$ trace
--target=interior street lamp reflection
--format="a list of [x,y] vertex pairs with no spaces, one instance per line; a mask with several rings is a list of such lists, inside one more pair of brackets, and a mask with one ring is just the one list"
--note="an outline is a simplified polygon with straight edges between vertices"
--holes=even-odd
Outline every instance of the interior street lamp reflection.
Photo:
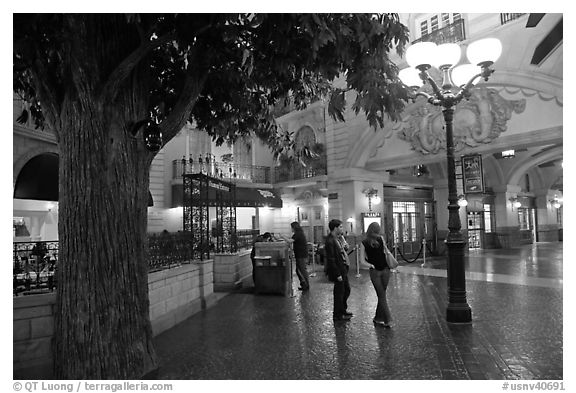
[[[446,241],[448,252],[447,277],[448,292],[447,321],[453,323],[470,323],[472,319],[470,307],[467,302],[466,294],[464,258],[464,248],[466,244],[461,228],[456,180],[454,156],[453,127],[454,107],[464,98],[468,99],[475,82],[479,78],[483,78],[486,82],[494,71],[490,68],[500,55],[502,50],[500,40],[493,38],[486,38],[469,44],[466,53],[470,63],[453,67],[460,62],[461,52],[459,45],[452,43],[437,45],[431,42],[421,42],[407,48],[406,59],[410,67],[399,72],[399,76],[404,84],[409,87],[414,99],[418,96],[423,96],[432,105],[441,106],[446,126],[446,144],[448,171],[449,209],[448,235]],[[442,72],[443,80],[440,87],[427,71],[434,66]],[[429,94],[418,89],[427,82],[431,87],[434,94]]]

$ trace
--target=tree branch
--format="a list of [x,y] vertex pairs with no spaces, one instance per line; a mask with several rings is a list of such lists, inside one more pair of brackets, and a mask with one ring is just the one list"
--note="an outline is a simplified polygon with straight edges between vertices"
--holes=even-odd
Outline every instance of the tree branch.
[[195,104],[203,89],[208,74],[206,74],[200,78],[196,78],[189,74],[186,79],[183,90],[177,102],[167,118],[160,124],[160,127],[165,141],[168,141],[174,137],[185,125]]
[[144,57],[152,50],[176,38],[175,34],[171,32],[155,40],[143,42],[140,46],[123,60],[110,75],[103,88],[101,94],[102,102],[106,102],[113,101],[118,90],[118,86],[128,77],[131,72],[140,61]]

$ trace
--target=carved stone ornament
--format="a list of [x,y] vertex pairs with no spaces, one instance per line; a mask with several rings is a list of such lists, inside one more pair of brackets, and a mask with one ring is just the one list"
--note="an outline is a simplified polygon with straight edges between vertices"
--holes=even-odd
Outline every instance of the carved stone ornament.
[[[473,147],[491,142],[507,129],[507,123],[512,116],[512,112],[521,113],[525,110],[526,99],[514,100],[508,100],[502,97],[496,90],[483,87],[477,87],[471,90],[472,95],[468,101],[464,100],[456,106],[453,125],[454,139],[454,145],[456,152],[468,146]],[[446,149],[445,124],[441,107],[431,105],[423,99],[419,99],[407,114],[398,135],[400,139],[407,141],[411,144],[413,149],[424,154],[436,154],[442,149]]]

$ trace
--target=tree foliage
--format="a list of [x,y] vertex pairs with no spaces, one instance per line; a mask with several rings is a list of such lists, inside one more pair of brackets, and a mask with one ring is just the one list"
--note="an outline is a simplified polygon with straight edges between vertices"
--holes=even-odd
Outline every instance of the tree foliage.
[[[128,79],[134,79],[141,88],[133,94],[146,94],[146,111],[137,119],[127,119],[126,129],[134,133],[150,119],[160,124],[166,142],[179,131],[182,121],[195,121],[198,127],[207,131],[218,144],[254,132],[278,153],[290,146],[290,136],[276,126],[271,107],[288,99],[300,110],[315,99],[326,98],[330,101],[329,112],[332,117],[342,120],[345,108],[345,91],[351,89],[358,93],[352,107],[356,113],[364,112],[372,127],[383,126],[387,115],[395,121],[403,108],[406,94],[397,76],[398,69],[388,58],[390,51],[395,50],[401,54],[408,38],[407,29],[394,14],[177,14],[173,15],[139,14],[64,15],[60,14],[23,15],[15,14],[14,19],[14,87],[33,107],[32,115],[37,119],[43,115],[52,130],[59,132],[58,120],[63,100],[74,100],[78,89],[90,89],[112,103],[120,90],[128,88]],[[200,94],[192,109],[180,102],[192,85],[191,81],[200,86]],[[90,75],[90,86],[80,86],[73,74],[79,70]],[[330,82],[344,74],[346,88],[337,88]]]

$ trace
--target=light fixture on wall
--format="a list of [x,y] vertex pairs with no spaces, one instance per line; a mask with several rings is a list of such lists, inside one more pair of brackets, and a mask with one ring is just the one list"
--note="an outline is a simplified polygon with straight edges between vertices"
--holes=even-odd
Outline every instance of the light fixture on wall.
[[[419,42],[406,49],[406,60],[410,67],[400,71],[398,76],[408,88],[408,92],[414,100],[418,96],[423,96],[430,105],[441,106],[445,124],[446,139],[449,215],[448,226],[449,232],[446,239],[446,246],[448,250],[447,282],[448,292],[448,304],[446,318],[449,323],[468,323],[472,321],[471,309],[466,300],[466,282],[463,250],[466,244],[461,228],[455,170],[453,124],[455,107],[462,99],[471,97],[471,90],[479,77],[487,81],[494,71],[490,68],[499,57],[503,47],[497,38],[486,38],[468,44],[466,53],[471,64],[455,65],[459,63],[462,56],[460,45],[453,43],[438,45],[432,42]],[[442,72],[443,80],[440,85],[432,78],[428,71],[432,66],[436,67]],[[419,90],[423,83],[429,84],[433,91],[433,95]]]
[[515,156],[515,150],[504,150],[506,151],[502,151],[501,154],[502,158],[514,158]]
[[372,203],[377,204],[381,203],[381,199],[378,195],[378,190],[372,187],[365,189],[363,192],[366,196],[368,199],[368,204],[369,212],[373,211],[372,210]]
[[356,220],[352,217],[349,217],[347,220],[347,221],[350,225],[350,233],[353,233],[353,225],[355,221]]
[[562,206],[563,202],[563,199],[558,197],[557,195],[554,195],[554,198],[550,200],[549,201],[552,206],[557,209],[558,209]]
[[522,206],[522,204],[519,200],[517,196],[516,196],[509,198],[510,203],[511,202],[513,210],[515,208],[518,208]]
[[468,204],[468,202],[465,196],[465,195],[460,194],[458,197],[458,205],[462,207],[466,207]]

